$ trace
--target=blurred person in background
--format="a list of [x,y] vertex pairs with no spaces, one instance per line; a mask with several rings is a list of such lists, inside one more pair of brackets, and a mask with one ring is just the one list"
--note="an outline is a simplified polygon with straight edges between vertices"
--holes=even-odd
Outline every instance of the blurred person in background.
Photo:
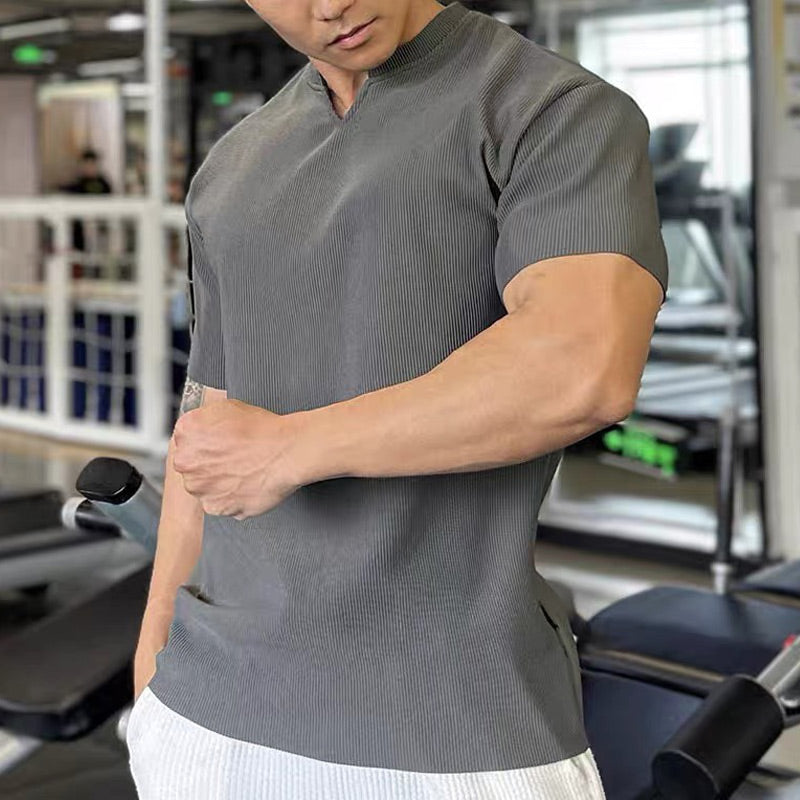
[[[77,167],[77,173],[73,181],[61,187],[61,191],[69,194],[90,195],[106,195],[112,193],[112,186],[100,169],[100,161],[98,153],[93,148],[86,148],[81,152]],[[83,220],[75,218],[72,222],[72,246],[75,251],[85,252],[87,248],[87,241],[86,228]],[[77,278],[82,276],[87,265],[81,262],[74,262],[73,267],[73,277]],[[101,246],[99,239],[107,234],[107,226],[102,223],[96,223],[97,247]]]
[[98,153],[89,147],[81,152],[77,170],[77,174],[74,180],[62,187],[62,191],[75,194],[112,194],[112,186],[100,169],[100,161]]

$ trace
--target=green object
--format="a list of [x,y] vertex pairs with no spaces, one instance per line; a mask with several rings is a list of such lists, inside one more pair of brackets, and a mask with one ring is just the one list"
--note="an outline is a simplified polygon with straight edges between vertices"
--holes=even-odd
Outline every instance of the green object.
[[31,43],[25,43],[14,48],[12,55],[14,62],[21,64],[39,64],[44,62],[44,51],[36,45]]
[[676,446],[668,443],[662,442],[656,437],[646,431],[630,426],[622,428],[615,428],[606,432],[602,438],[603,445],[609,451],[660,469],[664,476],[674,476],[679,452]]
[[217,106],[225,106],[230,105],[233,101],[233,93],[229,91],[217,91],[212,94],[212,103]]

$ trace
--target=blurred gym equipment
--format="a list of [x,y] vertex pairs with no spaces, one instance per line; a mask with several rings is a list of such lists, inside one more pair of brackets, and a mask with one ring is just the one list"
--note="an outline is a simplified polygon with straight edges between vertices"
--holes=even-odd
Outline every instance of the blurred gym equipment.
[[0,492],[0,590],[19,590],[31,594],[43,594],[51,582],[68,577],[100,570],[113,564],[119,555],[124,560],[125,554],[119,552],[119,533],[109,529],[108,519],[95,511],[96,524],[87,518],[79,529],[61,515],[71,514],[69,501],[65,504],[63,496],[59,491],[49,490],[22,492]]
[[[656,657],[638,658],[601,646],[597,641],[603,611],[580,630],[586,728],[611,800],[642,800],[651,789],[651,762],[658,764],[659,787],[667,784],[675,762],[676,782],[691,780],[679,757],[656,756],[664,745],[673,754],[686,744],[695,760],[702,756],[691,737],[668,740],[700,709],[712,719],[742,700],[739,692],[730,692],[730,704],[714,690],[724,676],[759,666],[760,680],[768,689],[780,685],[782,709],[780,729],[800,722],[800,704],[793,700],[800,664],[800,646],[789,647],[778,661],[769,664],[784,642],[772,646],[772,636],[785,631],[796,634],[797,608],[737,594],[716,594],[664,587],[654,590],[652,606],[668,610],[678,604],[681,618],[693,620],[683,635],[688,643],[681,657],[705,650],[706,666],[733,667],[728,673],[673,663]],[[77,740],[118,714],[117,732],[124,741],[129,703],[132,698],[132,664],[149,581],[150,565],[137,569],[87,599],[33,625],[4,642],[4,665],[0,681],[0,774],[31,756],[45,742]],[[99,527],[103,513],[108,519],[107,529],[134,540],[152,557],[160,514],[160,494],[129,462],[99,457],[86,466],[75,484],[84,497],[68,500],[69,518],[75,526]],[[756,727],[758,714],[768,718],[762,727],[771,734],[754,736],[742,752],[728,752],[721,763],[713,747],[706,748],[714,760],[708,771],[720,770],[726,785],[742,784],[735,798],[776,798],[789,789],[800,793],[800,776],[753,767],[779,731],[773,705],[765,704],[748,711]],[[651,618],[643,613],[637,631],[646,630]],[[727,609],[727,615],[714,615],[716,604]],[[692,730],[703,730],[701,723],[692,723]],[[642,600],[632,605],[641,614]]]

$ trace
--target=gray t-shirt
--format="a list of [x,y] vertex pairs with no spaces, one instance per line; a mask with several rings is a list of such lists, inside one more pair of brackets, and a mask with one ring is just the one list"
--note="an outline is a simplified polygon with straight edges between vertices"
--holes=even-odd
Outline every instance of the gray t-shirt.
[[[667,270],[649,163],[647,121],[631,98],[579,66],[527,40],[500,22],[454,3],[373,71],[344,119],[337,118],[321,74],[309,63],[276,96],[219,139],[192,182],[187,203],[197,311],[187,375],[199,383],[227,389],[228,396],[284,414],[331,404],[423,375],[506,313],[500,297],[505,284],[525,265],[554,256],[596,252],[626,253],[666,286]],[[578,659],[563,605],[533,566],[537,513],[561,455],[558,451],[524,463],[481,471],[386,478],[337,478],[306,485],[269,512],[243,520],[206,514],[198,584],[180,587],[168,640],[149,688],[166,704],[201,725],[228,736],[331,762],[423,772],[463,772],[531,767],[571,757],[585,750]]]

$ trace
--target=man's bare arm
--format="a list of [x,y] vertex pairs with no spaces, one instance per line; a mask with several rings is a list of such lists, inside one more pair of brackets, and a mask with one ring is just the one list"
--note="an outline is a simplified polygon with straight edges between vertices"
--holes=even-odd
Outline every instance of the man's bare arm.
[[[166,645],[168,631],[173,615],[174,600],[179,586],[188,581],[199,557],[202,542],[203,510],[197,498],[185,491],[182,478],[173,465],[174,442],[171,437],[166,458],[164,487],[157,545],[147,603],[141,627],[135,662],[135,693],[136,697],[155,672],[155,654]],[[203,385],[187,378],[180,407],[180,416],[192,409],[228,398],[226,391]]]
[[521,270],[506,286],[502,299],[509,313],[458,348],[432,370],[410,380],[286,417],[292,426],[291,468],[298,485],[338,477],[387,477],[480,470],[524,462],[566,446],[629,415],[633,409],[663,293],[657,278],[628,257],[614,252],[557,257],[537,262]]
[[[196,563],[201,548],[203,511],[197,498],[185,491],[180,474],[176,472],[172,464],[174,441],[170,439],[166,463],[163,499],[158,534],[158,542],[147,605],[166,605],[171,609],[178,587],[188,579]],[[227,391],[205,386],[187,377],[182,397],[179,416],[197,407],[227,398]]]

